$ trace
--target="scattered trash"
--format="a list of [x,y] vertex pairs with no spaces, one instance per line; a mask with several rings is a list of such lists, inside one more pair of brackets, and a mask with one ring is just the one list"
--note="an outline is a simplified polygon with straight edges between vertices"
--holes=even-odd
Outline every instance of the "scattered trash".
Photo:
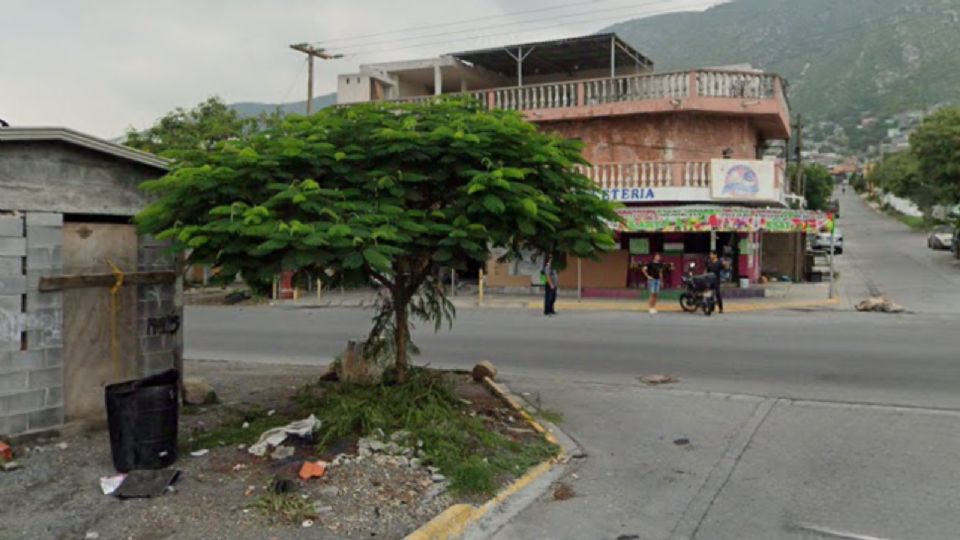
[[266,454],[268,447],[272,446],[274,447],[278,446],[285,441],[288,435],[295,435],[301,437],[306,437],[312,435],[320,426],[320,422],[312,413],[308,418],[292,422],[284,426],[270,429],[262,433],[257,442],[249,447],[248,450],[251,454],[262,457]]
[[570,499],[574,497],[575,493],[573,489],[568,485],[564,483],[560,483],[555,486],[553,493],[553,496],[555,500],[561,501]]
[[248,422],[244,422],[242,425],[242,429],[247,429],[250,427],[250,423]]
[[251,298],[250,293],[246,291],[235,291],[230,293],[225,296],[223,301],[225,305],[231,305],[239,303],[243,301]]
[[94,531],[87,531],[84,536],[84,540],[99,540],[100,536],[98,532]]
[[302,521],[302,527],[304,528],[308,528],[313,527],[314,523],[314,521],[309,519]]
[[246,445],[244,444],[238,444],[237,446],[237,450],[243,451],[242,450],[246,449]]
[[208,449],[202,449],[194,451],[189,454],[194,457],[201,457],[206,455],[210,452],[209,451]]
[[629,535],[625,534],[617,537],[616,540],[638,540],[640,539],[639,535]]
[[267,412],[267,417],[269,417],[273,416],[276,412],[274,409],[272,409]]
[[904,308],[881,296],[873,296],[857,304],[855,307],[856,311],[867,312],[900,313],[904,312]]
[[134,470],[129,473],[114,493],[120,499],[136,498],[147,498],[159,496],[168,490],[177,480],[180,474],[180,470]]
[[340,492],[339,487],[331,485],[327,485],[320,489],[319,494],[324,497],[333,498],[339,496]]
[[678,446],[685,446],[690,444],[690,440],[687,438],[678,438],[673,441],[674,444]]
[[664,384],[675,383],[679,380],[669,375],[655,374],[650,374],[652,375],[647,375],[640,378],[641,382],[648,385],[659,385]]
[[56,448],[62,451],[68,449],[69,445],[65,442],[61,442],[57,444],[56,443]]
[[312,462],[308,461],[304,462],[299,472],[300,478],[306,480],[312,478],[320,478],[325,475],[328,464],[327,462],[320,460],[321,461]]
[[101,477],[100,480],[100,486],[104,495],[111,495],[116,491],[123,482],[127,475],[125,474],[117,474],[117,475]]
[[315,513],[319,516],[323,516],[326,515],[331,514],[335,511],[332,506],[324,505],[317,505],[321,503],[316,503],[314,509]]
[[9,461],[13,460],[13,452],[11,447],[7,444],[1,441],[0,442],[0,459],[5,461]]
[[247,465],[242,463],[238,463],[233,466],[232,469],[234,472],[238,472],[247,468]]
[[5,472],[9,472],[17,470],[22,467],[20,463],[16,461],[5,461],[0,464],[0,468]]
[[270,455],[271,459],[276,460],[281,460],[286,459],[293,456],[295,451],[294,447],[286,446],[277,446],[274,450]]
[[243,495],[248,497],[252,495],[255,491],[257,486],[251,485],[246,488]]

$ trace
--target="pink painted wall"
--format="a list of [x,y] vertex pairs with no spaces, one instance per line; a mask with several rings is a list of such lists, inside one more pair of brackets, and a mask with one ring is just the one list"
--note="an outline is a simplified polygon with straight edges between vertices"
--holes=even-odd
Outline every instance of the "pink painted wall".
[[594,118],[572,121],[547,122],[540,124],[541,129],[568,138],[579,138],[585,143],[584,156],[593,163],[648,161],[704,161],[714,158],[720,158],[724,149],[731,148],[734,153],[732,157],[743,159],[756,159],[756,145],[760,139],[758,131],[749,118],[691,113],[651,114]]

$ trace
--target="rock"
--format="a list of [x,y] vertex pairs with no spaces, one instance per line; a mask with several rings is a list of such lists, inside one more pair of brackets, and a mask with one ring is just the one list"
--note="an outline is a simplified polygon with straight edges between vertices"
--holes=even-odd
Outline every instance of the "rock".
[[421,460],[418,458],[410,458],[408,464],[410,468],[414,468],[414,469],[422,467],[421,466]]
[[60,450],[65,450],[68,448],[69,444],[65,442],[61,442],[56,445],[56,447]]
[[406,430],[398,430],[390,435],[390,441],[394,442],[399,443],[405,442],[407,440],[411,437],[411,433]]
[[322,504],[324,503],[317,502],[314,506],[314,510],[317,515],[321,517],[327,515],[333,514],[334,510],[332,506]]
[[319,491],[319,495],[329,498],[334,498],[340,495],[340,491],[337,486],[329,485],[322,487]]
[[390,455],[395,455],[401,452],[401,447],[395,442],[388,442],[384,448],[384,452]]
[[100,537],[99,533],[95,531],[89,531],[85,533],[84,539],[87,540],[98,540]]
[[473,379],[478,382],[482,382],[484,378],[490,378],[491,380],[495,380],[497,374],[497,370],[491,362],[484,360],[474,366],[472,373]]
[[341,356],[341,360],[337,365],[337,374],[338,380],[349,383],[372,385],[382,382],[385,369],[385,364],[373,358],[367,358],[363,351],[365,342],[361,340],[350,340]]
[[443,475],[438,473],[434,473],[431,477],[431,480],[436,483],[440,482],[444,482],[447,478]]
[[183,378],[184,399],[185,403],[193,405],[199,405],[212,404],[217,402],[217,397],[213,387],[201,378],[193,377]]
[[442,483],[438,483],[430,486],[426,489],[424,493],[421,497],[421,501],[423,504],[427,504],[431,502],[443,494],[446,490],[446,486]]
[[655,374],[651,375],[647,375],[640,378],[641,382],[648,385],[655,385],[675,383],[679,380],[669,375]]
[[7,472],[14,471],[20,469],[21,467],[20,463],[16,461],[7,461],[0,464],[0,470]]
[[855,307],[856,311],[867,312],[902,313],[904,311],[903,307],[882,296],[875,296],[864,300],[856,305]]
[[387,448],[387,444],[377,440],[373,440],[368,442],[368,447],[371,452],[378,453],[383,452]]

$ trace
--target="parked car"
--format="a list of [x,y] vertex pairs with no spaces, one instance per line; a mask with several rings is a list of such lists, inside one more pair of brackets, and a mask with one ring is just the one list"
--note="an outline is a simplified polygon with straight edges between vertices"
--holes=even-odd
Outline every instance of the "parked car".
[[952,244],[952,251],[955,258],[960,259],[960,225],[954,231],[953,235]]
[[930,233],[927,240],[928,248],[940,250],[952,250],[954,234],[954,228],[946,225],[942,225],[934,228]]
[[[811,249],[819,251],[827,251],[829,252],[831,244],[831,233],[828,231],[822,231],[813,237]],[[837,227],[834,232],[834,254],[843,254],[843,236],[842,231]]]

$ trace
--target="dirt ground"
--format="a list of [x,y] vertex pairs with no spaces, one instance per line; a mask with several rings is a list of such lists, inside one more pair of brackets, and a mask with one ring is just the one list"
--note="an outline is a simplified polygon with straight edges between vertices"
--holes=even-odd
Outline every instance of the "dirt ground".
[[[295,456],[280,460],[257,457],[234,445],[210,449],[205,456],[195,457],[183,451],[173,467],[182,471],[174,491],[152,499],[121,500],[101,493],[99,479],[114,474],[107,431],[99,430],[25,442],[15,446],[22,469],[0,474],[0,540],[27,539],[280,539],[402,538],[454,502],[477,502],[446,493],[444,481],[425,467],[410,467],[408,458],[376,455],[332,466],[323,479],[300,480],[296,474],[305,459],[334,459],[336,452],[356,453],[356,440],[319,456],[312,444],[295,445]],[[293,394],[305,384],[316,380],[323,369],[318,367],[239,364],[207,361],[186,363],[187,375],[203,377],[214,385],[222,403],[217,405],[182,410],[180,424],[181,447],[189,444],[190,435],[201,434],[224,421],[235,409],[252,406],[281,413]],[[253,503],[270,491],[276,478],[293,479],[295,496],[313,513],[310,526],[305,528],[300,517],[285,519],[256,507]],[[465,383],[458,385],[457,395],[468,398],[483,413],[498,416],[497,423],[517,434],[526,427],[480,385]]]

